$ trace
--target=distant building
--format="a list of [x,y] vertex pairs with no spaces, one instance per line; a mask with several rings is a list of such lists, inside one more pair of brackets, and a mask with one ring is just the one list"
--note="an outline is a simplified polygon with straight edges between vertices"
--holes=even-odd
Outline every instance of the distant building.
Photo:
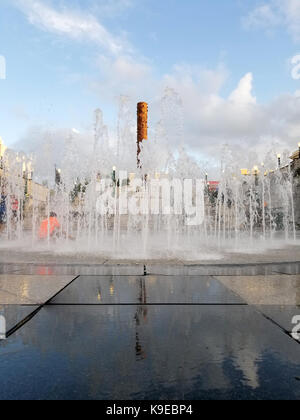
[[291,156],[292,161],[291,168],[293,172],[294,176],[294,197],[295,213],[295,217],[296,223],[298,228],[300,228],[300,146],[298,150]]
[[0,136],[0,170],[3,169],[3,159],[5,152],[7,149],[7,148],[4,144],[2,139]]
[[[0,184],[1,188],[0,195],[4,197],[6,201],[10,203],[11,210],[16,211],[22,208],[24,211],[23,216],[25,220],[25,228],[26,226],[26,221],[31,222],[33,211],[36,211],[37,216],[45,214],[47,201],[49,194],[49,188],[48,188],[33,181],[32,163],[30,159],[27,159],[25,155],[21,158],[16,155],[16,159],[20,159],[21,169],[21,176],[17,174],[11,174],[10,165],[5,159],[5,155],[8,150],[0,136]],[[18,200],[12,192],[10,193],[7,189],[7,184],[12,177],[14,177],[15,182],[25,191],[22,199]]]

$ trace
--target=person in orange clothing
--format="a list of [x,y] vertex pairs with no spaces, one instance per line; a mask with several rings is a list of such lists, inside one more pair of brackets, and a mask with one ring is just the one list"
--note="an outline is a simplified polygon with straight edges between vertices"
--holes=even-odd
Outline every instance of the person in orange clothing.
[[40,240],[44,240],[48,238],[48,234],[51,239],[54,239],[58,237],[60,233],[60,224],[57,218],[57,214],[54,212],[50,212],[50,217],[42,221],[40,226],[39,233],[39,238]]

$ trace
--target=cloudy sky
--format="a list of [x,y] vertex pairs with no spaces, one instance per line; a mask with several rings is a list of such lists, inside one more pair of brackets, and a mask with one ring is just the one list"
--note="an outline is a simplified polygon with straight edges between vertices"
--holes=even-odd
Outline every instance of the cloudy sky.
[[211,158],[225,143],[237,147],[244,145],[255,149],[268,148],[294,150],[300,138],[300,65],[300,7],[300,0],[184,0],[0,0],[0,55],[6,59],[6,80],[0,80],[0,135],[10,146],[22,140],[26,142],[32,129],[41,126],[54,130],[76,127],[80,132],[91,129],[93,110],[98,107],[103,109],[106,121],[112,127],[116,125],[118,113],[118,96],[130,95],[134,102],[144,100],[150,103],[150,112],[158,118],[158,105],[165,88],[174,89],[183,99],[184,141],[192,153]]

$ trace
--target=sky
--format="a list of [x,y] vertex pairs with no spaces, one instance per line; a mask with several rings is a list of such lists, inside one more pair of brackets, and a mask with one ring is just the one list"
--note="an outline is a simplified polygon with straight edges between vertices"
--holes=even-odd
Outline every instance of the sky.
[[[192,154],[212,159],[225,143],[235,148],[244,146],[258,150],[295,150],[300,139],[300,18],[300,0],[122,0],[0,0],[0,135],[8,146],[30,144],[32,132],[42,133],[46,130],[59,131],[73,127],[82,132],[91,130],[94,110],[101,107],[105,120],[112,131],[118,122],[118,98],[122,95],[130,95],[133,104],[141,100],[149,102],[150,122],[160,118],[159,110],[160,98],[164,96],[165,89],[181,98],[184,142]],[[6,65],[5,79],[3,75],[4,61]],[[133,116],[137,111],[132,107]]]

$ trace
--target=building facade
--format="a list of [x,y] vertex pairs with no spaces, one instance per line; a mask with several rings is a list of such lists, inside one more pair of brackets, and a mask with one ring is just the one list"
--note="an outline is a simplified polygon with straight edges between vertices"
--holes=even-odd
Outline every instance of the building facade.
[[291,156],[292,162],[292,167],[294,178],[294,195],[295,215],[295,219],[298,229],[300,229],[300,147],[299,150],[296,152]]

